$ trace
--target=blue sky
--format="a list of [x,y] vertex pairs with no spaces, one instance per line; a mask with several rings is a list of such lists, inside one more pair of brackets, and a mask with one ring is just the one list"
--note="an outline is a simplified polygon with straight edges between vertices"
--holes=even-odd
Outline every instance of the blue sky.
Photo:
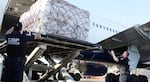
[[136,24],[142,24],[147,22],[150,21],[150,0],[65,0],[83,9],[85,9],[91,12],[93,12],[99,15],[115,21],[127,26],[132,26]]

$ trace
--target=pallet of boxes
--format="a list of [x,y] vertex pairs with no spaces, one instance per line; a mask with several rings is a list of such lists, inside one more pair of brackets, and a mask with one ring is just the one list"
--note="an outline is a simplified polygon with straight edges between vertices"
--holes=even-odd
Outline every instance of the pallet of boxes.
[[85,10],[79,8],[63,0],[39,0],[33,4],[28,11],[22,14],[20,18],[20,22],[22,22],[23,26],[23,30],[25,30],[33,32],[37,32],[43,34],[49,34],[60,35],[62,36],[80,40],[84,40],[87,38],[88,34],[90,21],[89,20],[89,12]]

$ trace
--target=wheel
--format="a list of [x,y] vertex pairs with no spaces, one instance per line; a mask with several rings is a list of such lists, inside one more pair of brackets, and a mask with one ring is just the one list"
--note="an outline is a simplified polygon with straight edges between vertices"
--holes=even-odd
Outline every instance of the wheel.
[[79,73],[73,74],[74,73],[69,73],[73,78],[75,81],[80,81],[81,77],[82,78],[80,74]]
[[120,75],[116,75],[116,82],[119,82],[119,79]]
[[105,81],[106,82],[117,82],[117,77],[114,75],[116,74],[110,73],[108,74],[107,75]]
[[132,82],[138,82],[138,78],[135,74],[131,74],[133,75],[130,75],[129,81]]
[[148,82],[148,78],[147,77],[143,75],[139,75],[138,78],[138,82]]
[[32,75],[32,80],[38,80],[40,77],[35,70],[34,72],[33,70]]

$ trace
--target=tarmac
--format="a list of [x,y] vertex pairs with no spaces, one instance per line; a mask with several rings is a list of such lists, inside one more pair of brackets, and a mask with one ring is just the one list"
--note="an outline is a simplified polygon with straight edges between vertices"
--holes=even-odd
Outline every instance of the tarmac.
[[[71,80],[63,81],[51,81],[54,82],[105,82],[105,79],[98,80],[97,78],[97,80],[91,79],[83,79],[79,81],[69,81]],[[150,82],[150,78],[149,81],[147,82]]]
[[104,82],[106,81],[96,80],[83,80],[79,81],[76,82]]
[[89,80],[85,80],[83,81],[51,81],[54,82],[105,82],[103,81],[97,81],[99,80],[95,81]]
[[63,81],[55,81],[57,80],[51,82],[105,82],[105,80],[103,79],[82,79],[79,81],[73,81],[69,80]]

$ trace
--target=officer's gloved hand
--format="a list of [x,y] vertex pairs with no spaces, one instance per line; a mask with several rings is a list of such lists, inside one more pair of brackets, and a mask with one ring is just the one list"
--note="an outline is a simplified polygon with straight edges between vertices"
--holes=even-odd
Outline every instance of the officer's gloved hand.
[[41,34],[39,33],[37,33],[33,36],[35,36],[35,40],[40,40],[41,38]]

